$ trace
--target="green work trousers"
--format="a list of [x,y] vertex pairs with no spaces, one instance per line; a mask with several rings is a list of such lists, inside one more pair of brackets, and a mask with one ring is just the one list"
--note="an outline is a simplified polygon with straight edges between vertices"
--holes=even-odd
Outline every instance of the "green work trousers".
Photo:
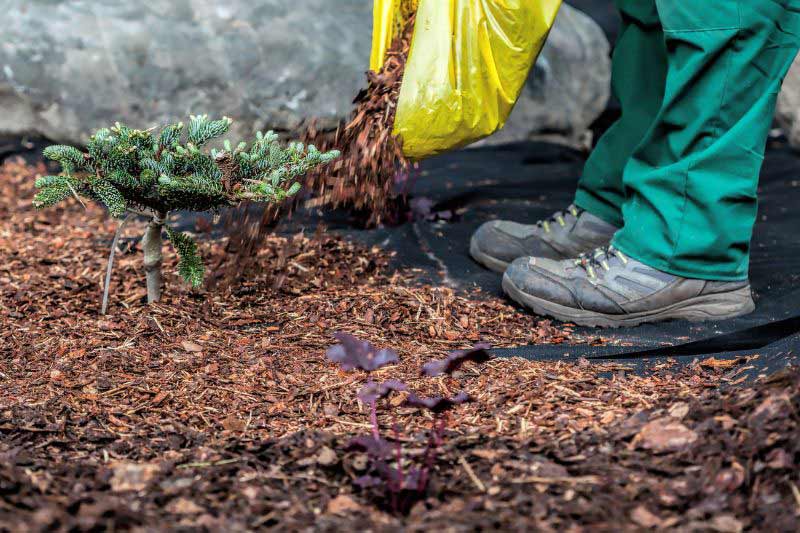
[[750,239],[757,212],[757,184],[778,93],[783,79],[800,47],[800,0],[615,0],[624,21],[612,62],[612,86],[622,108],[621,118],[600,138],[579,182],[576,205],[621,228],[612,241],[617,248],[647,265],[679,276],[713,280],[743,280],[748,276]]

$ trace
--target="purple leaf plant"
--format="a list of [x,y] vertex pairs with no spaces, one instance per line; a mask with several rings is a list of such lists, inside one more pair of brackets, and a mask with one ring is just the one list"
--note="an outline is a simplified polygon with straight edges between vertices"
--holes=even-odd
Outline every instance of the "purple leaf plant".
[[490,345],[486,343],[480,343],[468,350],[459,350],[451,352],[445,359],[432,361],[423,365],[422,372],[424,375],[433,377],[438,376],[444,373],[450,374],[461,367],[465,362],[470,361],[479,364],[486,362],[492,358],[489,352]]
[[363,402],[368,404],[384,398],[393,392],[403,392],[408,390],[407,386],[398,380],[388,380],[382,383],[378,383],[371,381],[367,382],[359,391],[357,397]]
[[361,369],[370,373],[384,366],[398,361],[398,353],[391,349],[377,349],[367,341],[362,341],[349,334],[339,332],[333,336],[341,343],[333,346],[327,350],[326,355],[332,361],[340,364],[341,368],[346,371]]
[[404,403],[409,406],[426,409],[437,415],[441,414],[453,408],[453,407],[470,401],[470,396],[465,392],[461,392],[453,397],[449,398],[438,396],[427,398],[420,397],[415,394],[410,394]]
[[[424,497],[435,461],[435,456],[442,444],[448,411],[471,400],[467,392],[461,392],[451,397],[434,396],[429,398],[421,397],[414,393],[410,393],[402,405],[430,411],[433,417],[422,466],[403,468],[403,452],[399,437],[400,429],[394,424],[394,445],[382,437],[377,416],[377,402],[393,393],[408,392],[407,384],[393,379],[378,383],[369,378],[357,394],[358,400],[370,406],[371,435],[364,435],[352,438],[347,449],[365,452],[371,460],[368,473],[354,480],[354,484],[364,490],[382,488],[390,496],[391,506],[395,512],[407,511],[415,501]],[[344,371],[360,369],[370,374],[381,367],[399,361],[398,353],[391,349],[378,349],[371,344],[344,333],[336,333],[335,338],[341,343],[328,349],[326,355],[330,360],[339,364]],[[469,360],[478,364],[488,361],[490,357],[488,344],[479,344],[471,349],[451,352],[445,359],[432,361],[422,366],[421,373],[426,376],[436,376],[452,373]]]

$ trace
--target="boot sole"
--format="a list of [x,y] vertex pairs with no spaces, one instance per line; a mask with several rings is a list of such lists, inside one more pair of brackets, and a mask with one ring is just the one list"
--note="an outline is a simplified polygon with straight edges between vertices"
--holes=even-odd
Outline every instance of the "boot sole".
[[476,239],[472,236],[470,243],[470,254],[473,259],[483,266],[495,272],[504,273],[510,263],[498,259],[480,250]]
[[637,326],[641,324],[677,319],[682,319],[695,322],[728,319],[747,314],[754,310],[755,306],[749,285],[731,292],[703,295],[685,300],[660,309],[623,315],[613,315],[572,308],[548,301],[528,294],[518,288],[508,276],[504,274],[502,283],[503,289],[514,301],[531,309],[535,314],[551,317],[563,322],[570,322],[582,326],[612,328]]

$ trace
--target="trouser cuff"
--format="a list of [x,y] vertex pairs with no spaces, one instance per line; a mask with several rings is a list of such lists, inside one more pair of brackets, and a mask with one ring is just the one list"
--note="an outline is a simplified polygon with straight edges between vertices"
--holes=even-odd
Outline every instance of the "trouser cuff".
[[714,265],[706,266],[687,264],[676,264],[661,257],[652,255],[645,247],[632,242],[628,238],[626,232],[620,231],[612,238],[611,245],[619,250],[629,257],[644,264],[660,271],[684,278],[728,282],[743,281],[748,279],[748,275],[721,270]]
[[574,203],[577,207],[586,211],[606,222],[618,228],[622,228],[624,223],[620,209],[612,206],[600,200],[583,190],[579,189],[576,193]]

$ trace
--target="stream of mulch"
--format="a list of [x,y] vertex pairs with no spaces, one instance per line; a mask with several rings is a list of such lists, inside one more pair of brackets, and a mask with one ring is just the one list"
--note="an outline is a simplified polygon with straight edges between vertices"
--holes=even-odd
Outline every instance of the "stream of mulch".
[[[175,254],[165,249],[166,290],[163,302],[147,307],[138,238],[142,225],[126,228],[114,275],[108,316],[99,316],[103,268],[116,225],[99,207],[71,201],[65,207],[36,212],[31,206],[34,176],[47,170],[15,160],[0,170],[0,531],[166,529],[247,531],[260,528],[286,530],[637,530],[649,528],[707,531],[797,531],[800,518],[800,372],[793,368],[743,389],[738,386],[748,361],[701,360],[684,367],[662,364],[640,377],[620,365],[544,363],[512,358],[465,366],[452,375],[426,379],[418,372],[422,363],[479,342],[506,347],[539,343],[570,343],[571,329],[524,314],[501,299],[418,283],[414,271],[393,271],[389,254],[324,234],[271,236],[242,280],[193,292],[177,278]],[[352,483],[365,471],[364,455],[345,446],[352,437],[370,432],[368,412],[355,395],[367,378],[363,372],[343,372],[324,357],[339,330],[399,352],[400,362],[375,372],[375,379],[399,378],[417,392],[450,396],[465,390],[474,400],[452,411],[427,492],[406,514],[396,514],[383,498]],[[382,404],[378,418],[385,429],[394,426],[408,462],[422,454],[431,417],[403,404],[400,397]],[[226,270],[223,241],[205,239],[200,249],[211,273]]]

